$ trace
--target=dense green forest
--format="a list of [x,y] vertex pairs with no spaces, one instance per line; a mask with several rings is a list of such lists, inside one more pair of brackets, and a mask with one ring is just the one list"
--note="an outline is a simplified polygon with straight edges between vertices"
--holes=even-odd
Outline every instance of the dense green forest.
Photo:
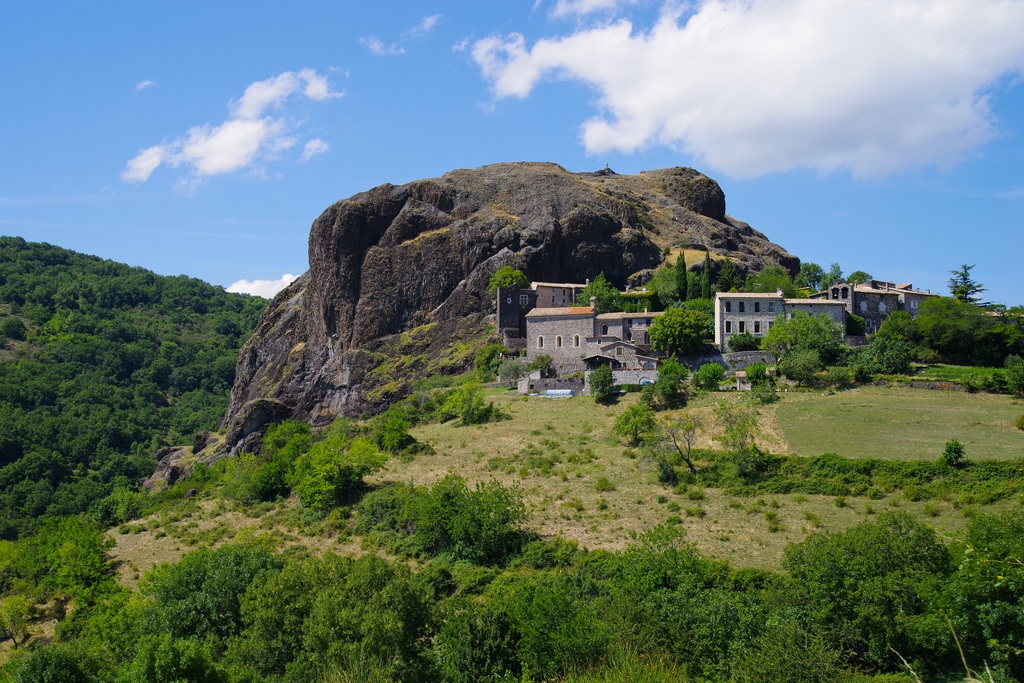
[[0,538],[14,538],[51,517],[75,514],[99,505],[118,488],[128,488],[153,470],[153,453],[162,445],[188,442],[197,431],[215,428],[225,410],[238,350],[266,305],[264,299],[231,293],[193,278],[160,276],[142,269],[14,237],[0,237]]

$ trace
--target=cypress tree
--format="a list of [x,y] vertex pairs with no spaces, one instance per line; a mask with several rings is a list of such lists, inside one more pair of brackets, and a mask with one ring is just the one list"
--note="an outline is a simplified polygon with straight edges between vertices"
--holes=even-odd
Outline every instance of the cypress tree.
[[677,289],[677,296],[680,301],[687,301],[688,288],[687,271],[684,252],[680,250],[675,267],[675,277]]
[[711,261],[710,252],[706,251],[704,263],[704,268],[701,277],[701,297],[707,299],[712,299]]

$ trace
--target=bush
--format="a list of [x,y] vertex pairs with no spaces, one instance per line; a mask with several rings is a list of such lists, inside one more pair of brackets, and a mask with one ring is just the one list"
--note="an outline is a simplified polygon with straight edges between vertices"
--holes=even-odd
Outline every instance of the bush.
[[718,389],[724,377],[724,368],[720,365],[716,363],[710,363],[701,366],[698,370],[695,377],[695,384],[701,389],[709,391]]
[[484,346],[477,350],[474,360],[474,366],[479,379],[482,382],[490,381],[496,374],[498,365],[504,358],[509,356],[510,352],[503,344],[497,343],[492,343]]
[[1024,359],[1016,355],[1011,355],[1006,358],[1005,365],[1005,384],[1007,389],[1011,392],[1018,395],[1024,395]]
[[749,351],[757,351],[760,345],[760,339],[748,332],[736,334],[729,337],[727,343],[729,350],[734,352]]
[[955,438],[946,443],[944,449],[941,459],[942,462],[950,467],[959,467],[966,464],[966,457],[964,445]]
[[848,314],[847,318],[846,331],[846,335],[859,336],[864,335],[866,330],[864,318],[853,314]]
[[295,493],[304,507],[323,513],[327,511],[355,492],[362,484],[362,478],[383,466],[387,457],[368,440],[360,439],[351,442],[343,436],[336,436],[319,443],[296,461],[292,479]]
[[603,365],[590,373],[588,378],[588,382],[590,393],[598,403],[604,403],[608,402],[612,396],[613,380],[611,368],[607,365]]
[[787,354],[779,363],[779,371],[789,379],[795,381],[800,385],[812,382],[821,366],[821,358],[819,352],[813,349],[795,349]]
[[1024,431],[1024,413],[1015,420],[1014,425],[1018,430]]
[[630,406],[616,418],[613,428],[615,434],[629,439],[631,445],[637,445],[646,436],[654,432],[656,425],[654,412],[650,408],[638,403]]

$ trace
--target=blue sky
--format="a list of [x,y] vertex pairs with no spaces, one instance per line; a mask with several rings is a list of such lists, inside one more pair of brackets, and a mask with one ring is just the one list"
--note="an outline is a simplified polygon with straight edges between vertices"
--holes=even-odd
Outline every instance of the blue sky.
[[85,3],[9,0],[0,10],[0,234],[19,235],[170,274],[188,274],[221,285],[298,275],[308,268],[306,242],[310,224],[330,203],[385,182],[399,183],[499,161],[550,160],[576,172],[609,166],[621,174],[678,165],[691,166],[720,181],[729,211],[803,259],[945,292],[950,270],[966,262],[994,302],[1024,304],[1020,263],[1024,248],[1024,2],[1020,0],[729,0],[685,2],[650,0],[546,0],[515,2],[247,3]]

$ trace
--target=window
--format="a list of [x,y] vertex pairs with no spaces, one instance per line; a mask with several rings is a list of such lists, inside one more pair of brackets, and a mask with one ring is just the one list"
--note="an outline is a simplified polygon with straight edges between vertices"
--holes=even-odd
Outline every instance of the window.
[[609,329],[607,324],[603,324],[601,328],[601,334],[604,336],[608,335],[608,333]]
[[881,313],[885,313],[886,309],[886,307],[884,301],[879,301],[878,306],[878,311]]
[[860,304],[860,309],[862,313],[866,313],[867,311],[867,301],[861,299]]
[[537,338],[537,348],[543,348],[544,346],[544,338],[541,336]]
[[573,340],[573,346],[575,347],[579,347],[580,345],[580,339],[579,335],[574,335]]
[[754,329],[753,331],[755,335],[759,335],[761,332],[761,326],[759,321],[755,321],[753,325],[754,325]]
[[619,356],[623,355],[623,347],[620,346],[616,348],[616,355]]
[[911,308],[916,309],[918,308],[918,303],[920,303],[916,300],[912,300],[911,303]]
[[561,336],[556,336],[556,338],[555,342],[556,348],[561,348],[562,344],[562,340]]
[[775,302],[768,302],[768,312],[775,312],[776,308],[775,307]]
[[744,333],[745,331],[745,322],[743,321],[739,321],[738,326],[738,330],[740,334]]
[[731,312],[732,308],[731,307],[731,301],[726,300],[728,301],[725,301],[725,311],[727,312]]
[[551,302],[551,303],[553,307],[556,303],[556,298],[553,294]]
[[522,306],[528,305],[529,301],[529,299],[528,295],[522,294],[524,295],[520,295],[520,305],[524,305]]
[[844,286],[841,290],[841,298],[845,300],[846,299],[848,298],[848,289]]
[[732,326],[731,321],[726,321],[725,324],[725,333],[727,334],[731,334],[732,328]]
[[839,299],[839,292],[838,288],[835,288],[831,290],[831,297],[834,301]]
[[772,326],[773,322],[771,321],[770,320],[767,324],[767,329],[770,330]]
[[745,312],[745,303],[744,301],[740,301],[739,303],[738,301],[738,312],[742,313]]
[[754,311],[755,313],[760,312],[760,302],[755,300],[754,305]]

